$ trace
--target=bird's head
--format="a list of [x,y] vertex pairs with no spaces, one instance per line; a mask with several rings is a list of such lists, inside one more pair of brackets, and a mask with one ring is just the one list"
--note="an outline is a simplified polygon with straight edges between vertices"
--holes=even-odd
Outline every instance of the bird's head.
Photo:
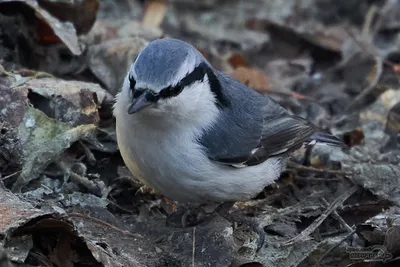
[[139,54],[126,76],[122,90],[129,99],[126,110],[129,114],[139,113],[143,113],[155,115],[162,115],[169,114],[173,116],[194,116],[200,112],[204,112],[215,107],[217,100],[215,91],[220,92],[221,88],[212,68],[208,62],[199,51],[189,44],[179,40],[166,38],[153,41],[148,44]]

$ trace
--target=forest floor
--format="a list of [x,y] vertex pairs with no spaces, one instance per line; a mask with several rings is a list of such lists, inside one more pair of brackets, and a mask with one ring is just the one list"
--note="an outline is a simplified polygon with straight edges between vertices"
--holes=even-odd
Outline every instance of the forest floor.
[[[110,0],[0,0],[0,267],[23,266],[79,267],[90,266],[185,266],[242,267],[331,266],[376,267],[400,266],[400,45],[400,1],[295,0],[235,0],[172,0],[168,1]],[[293,154],[288,168],[274,184],[267,187],[254,199],[236,203],[232,212],[248,216],[262,224],[266,233],[265,245],[256,252],[257,235],[245,226],[235,225],[218,216],[208,223],[186,228],[174,228],[166,223],[166,218],[181,205],[155,193],[138,182],[125,167],[116,143],[115,122],[112,112],[115,94],[119,91],[125,75],[135,57],[148,42],[163,37],[183,39],[197,47],[216,69],[226,72],[255,90],[269,95],[292,113],[301,116],[342,139],[350,149],[331,148],[318,144],[310,150],[300,149]]]

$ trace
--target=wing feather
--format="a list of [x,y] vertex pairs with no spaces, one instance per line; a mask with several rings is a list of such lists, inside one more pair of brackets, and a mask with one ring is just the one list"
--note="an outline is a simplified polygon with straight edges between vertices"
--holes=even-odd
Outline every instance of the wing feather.
[[262,95],[231,78],[223,74],[216,72],[217,76],[223,89],[224,96],[230,101],[230,107],[221,110],[220,118],[211,129],[208,129],[201,138],[200,142],[204,147],[210,159],[222,164],[238,167],[250,166],[260,164],[269,158],[289,153],[301,147],[304,143],[314,140],[338,146],[343,146],[342,142],[331,134],[324,132],[314,125],[301,117],[291,115],[277,103],[268,96]]

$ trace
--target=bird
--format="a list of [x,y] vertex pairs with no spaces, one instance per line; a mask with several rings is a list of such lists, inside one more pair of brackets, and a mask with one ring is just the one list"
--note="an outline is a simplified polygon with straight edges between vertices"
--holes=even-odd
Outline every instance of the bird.
[[214,69],[206,58],[192,45],[181,40],[170,38],[165,38],[152,41],[146,45],[134,60],[123,82],[122,89],[116,96],[114,107],[114,115],[116,119],[116,133],[119,150],[126,165],[133,175],[146,185],[170,199],[184,203],[200,204],[215,203],[233,203],[253,198],[262,191],[264,187],[274,183],[285,169],[291,152],[306,144],[318,142],[334,146],[343,146],[342,141],[331,134],[322,130],[305,119],[290,113],[270,97],[252,89],[225,73]]

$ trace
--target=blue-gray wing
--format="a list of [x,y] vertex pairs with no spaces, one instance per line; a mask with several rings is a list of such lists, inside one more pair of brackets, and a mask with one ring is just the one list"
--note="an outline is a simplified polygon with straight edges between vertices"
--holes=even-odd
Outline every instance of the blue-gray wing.
[[209,158],[222,164],[237,166],[249,166],[259,164],[272,157],[291,152],[301,147],[304,143],[314,140],[340,146],[342,145],[341,141],[328,133],[322,132],[315,126],[306,120],[300,117],[291,115],[277,103],[267,96],[262,95],[231,78],[217,71],[216,75],[221,85],[227,106],[221,109],[220,116],[212,128],[205,132],[199,141],[204,146]]

